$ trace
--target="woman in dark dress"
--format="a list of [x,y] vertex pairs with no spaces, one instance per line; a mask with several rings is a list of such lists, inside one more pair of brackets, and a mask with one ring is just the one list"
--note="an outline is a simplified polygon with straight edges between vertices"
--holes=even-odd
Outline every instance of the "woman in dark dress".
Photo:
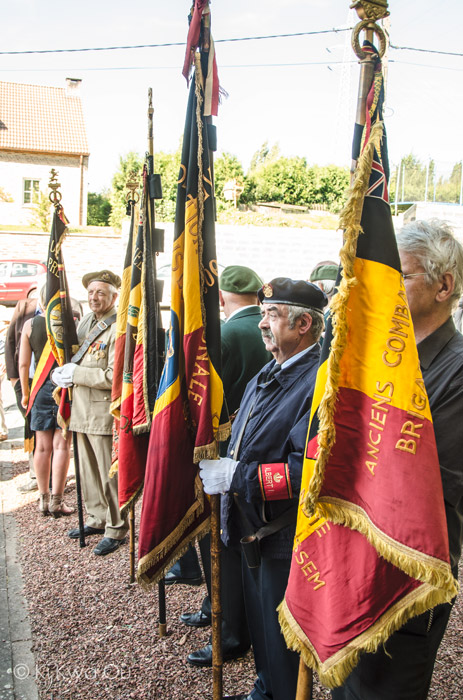
[[[35,432],[34,468],[40,495],[39,510],[43,516],[50,514],[56,518],[70,515],[75,511],[64,503],[63,496],[70,460],[71,434],[68,430],[65,440],[57,423],[58,407],[52,395],[54,385],[48,377],[37,393],[31,408],[31,427]],[[25,323],[22,334],[19,357],[19,370],[22,392],[22,405],[27,409],[30,394],[29,383],[29,370],[33,353],[37,366],[47,339],[46,322],[44,314],[39,314]],[[43,287],[39,299],[43,311],[43,296],[46,291]],[[52,495],[49,491],[50,471],[52,478]]]

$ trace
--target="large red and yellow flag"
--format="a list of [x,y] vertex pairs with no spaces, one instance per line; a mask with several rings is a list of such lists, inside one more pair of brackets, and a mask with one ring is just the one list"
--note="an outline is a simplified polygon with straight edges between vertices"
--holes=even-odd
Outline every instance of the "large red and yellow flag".
[[305,663],[317,672],[323,684],[332,687],[342,685],[363,652],[374,652],[390,635],[412,617],[437,604],[451,600],[458,590],[451,573],[441,478],[429,402],[423,382],[388,201],[386,139],[382,122],[383,80],[379,56],[371,43],[363,47],[376,55],[376,68],[367,98],[365,128],[356,125],[353,159],[359,158],[353,188],[340,222],[346,239],[341,254],[342,271],[338,293],[334,300],[318,371],[305,458],[291,571],[285,598],[280,607],[280,621],[288,645],[300,653]]
[[[39,390],[48,377],[55,363],[60,366],[69,361],[78,348],[77,332],[72,309],[62,252],[62,245],[66,235],[68,221],[60,204],[54,210],[48,250],[45,308],[47,331],[47,341],[35,371],[32,383],[28,410],[32,405]],[[67,390],[60,390],[58,394],[59,399],[58,423],[65,431],[69,423],[70,415],[70,404]]]
[[192,541],[209,529],[209,505],[203,491],[196,464],[202,458],[218,457],[217,440],[224,440],[229,432],[229,422],[224,403],[221,376],[220,327],[215,237],[214,196],[209,152],[213,132],[203,115],[204,93],[203,76],[207,70],[207,54],[196,62],[195,77],[191,85],[187,111],[179,178],[172,262],[171,301],[171,318],[165,364],[158,390],[150,436],[139,537],[138,581],[144,584],[156,583]]
[[118,308],[111,410],[115,418],[112,473],[118,472],[119,506],[123,514],[142,494],[150,429],[159,377],[159,359],[163,353],[160,314],[153,246],[154,236],[154,208],[150,199],[148,163],[144,162],[143,183],[139,222],[135,233],[138,210],[134,205],[131,209],[131,221],[121,286],[120,301]]

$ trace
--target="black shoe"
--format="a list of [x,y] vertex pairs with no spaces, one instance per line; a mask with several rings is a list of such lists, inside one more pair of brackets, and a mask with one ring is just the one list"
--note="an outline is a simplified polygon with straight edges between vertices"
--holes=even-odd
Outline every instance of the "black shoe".
[[245,695],[240,694],[240,695],[225,696],[224,695],[223,700],[252,700],[252,696],[250,695]]
[[192,613],[183,613],[180,617],[181,622],[189,626],[195,627],[199,628],[204,627],[211,625],[211,618],[200,610],[198,612]]
[[[100,534],[104,534],[104,528],[94,528],[88,525],[84,525],[83,532],[84,536],[88,536]],[[68,536],[72,539],[80,539],[80,532],[79,528],[75,528],[68,531]]]
[[202,576],[191,578],[178,575],[170,569],[165,576],[165,585],[176,584],[184,584],[194,586],[198,586],[202,584],[203,580]]
[[[194,666],[207,667],[212,667],[212,644],[209,644],[197,651],[190,653],[187,657],[188,663]],[[222,650],[222,662],[231,661],[244,656],[247,650]]]
[[121,545],[125,544],[125,539],[119,540],[112,538],[108,537],[104,537],[93,550],[94,554],[99,555],[106,555],[118,549]]

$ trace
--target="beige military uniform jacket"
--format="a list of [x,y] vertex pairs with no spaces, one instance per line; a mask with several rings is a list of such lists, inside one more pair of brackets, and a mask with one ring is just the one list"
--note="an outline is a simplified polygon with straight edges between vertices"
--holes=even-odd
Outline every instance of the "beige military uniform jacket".
[[[102,435],[112,435],[113,417],[110,413],[111,394],[114,362],[116,323],[113,323],[110,327],[103,331],[91,345],[76,367],[73,377],[72,404],[70,430],[83,433]],[[78,336],[81,345],[91,330],[95,314],[91,313],[83,317],[78,327]],[[115,313],[115,309],[111,308],[101,320],[105,320]]]

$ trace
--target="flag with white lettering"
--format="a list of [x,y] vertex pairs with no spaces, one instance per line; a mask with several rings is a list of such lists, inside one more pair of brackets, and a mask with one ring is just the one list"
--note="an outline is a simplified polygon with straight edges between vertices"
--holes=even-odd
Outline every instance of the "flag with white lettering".
[[386,139],[382,122],[383,82],[380,60],[373,45],[365,43],[364,49],[375,54],[376,67],[367,101],[365,127],[356,124],[353,156],[359,162],[349,199],[340,221],[345,234],[338,294],[334,297],[317,377],[305,457],[291,571],[284,601],[280,607],[280,621],[288,646],[298,651],[307,665],[317,671],[322,683],[332,688],[341,685],[358,662],[361,652],[373,652],[409,619],[440,603],[451,600],[458,589],[450,571],[447,529],[440,472],[430,408],[421,372],[388,201]]
[[117,318],[116,340],[111,405],[111,411],[115,417],[113,432],[113,452],[111,473],[118,472],[118,485],[119,505],[122,515],[137,500],[143,490],[149,435],[160,371],[159,366],[163,353],[163,337],[158,294],[156,284],[155,255],[153,251],[154,202],[150,199],[148,165],[146,158],[143,170],[143,185],[140,211],[132,204],[131,222],[125,260]]
[[[31,387],[31,391],[28,409],[29,410],[40,388],[49,377],[52,369],[56,363],[60,366],[68,362],[79,347],[66,275],[62,251],[62,247],[67,231],[68,221],[60,204],[54,210],[48,250],[45,307],[47,334],[47,342],[43,350],[35,371]],[[56,390],[56,398],[59,403],[57,421],[65,434],[70,418],[70,407],[68,390]]]
[[207,53],[203,52],[196,62],[195,77],[191,85],[186,120],[178,186],[172,262],[171,295],[171,317],[165,363],[155,405],[149,443],[139,538],[138,581],[144,584],[155,583],[195,539],[209,529],[209,503],[203,491],[196,464],[200,459],[218,457],[218,440],[226,439],[230,430],[221,377],[220,325],[215,237],[214,195],[210,154],[214,132],[203,113],[204,97],[202,75],[207,65]]

